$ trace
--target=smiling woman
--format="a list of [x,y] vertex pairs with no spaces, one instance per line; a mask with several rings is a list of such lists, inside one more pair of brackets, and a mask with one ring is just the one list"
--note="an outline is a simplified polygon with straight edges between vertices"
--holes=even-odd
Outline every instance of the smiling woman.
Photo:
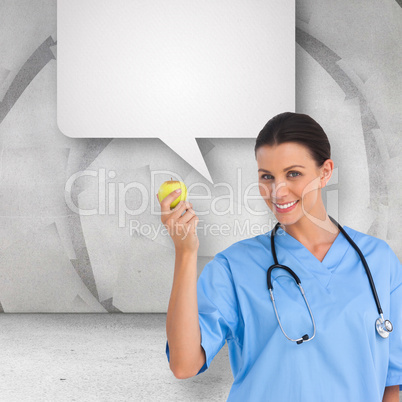
[[[321,193],[331,176],[333,169],[328,138],[321,126],[308,115],[287,112],[273,117],[259,133],[255,146],[260,194],[278,221],[274,229],[264,234],[240,241],[219,253],[207,264],[196,282],[198,243],[178,240],[174,280],[167,316],[167,336],[166,353],[176,378],[189,378],[206,370],[223,345],[227,340],[234,381],[227,401],[334,401],[397,402],[399,386],[402,382],[402,267],[394,252],[385,241],[339,224],[326,213]],[[177,224],[181,211],[171,215],[171,221]],[[194,219],[189,213],[182,223]]]
[[[255,148],[255,154],[258,165],[260,194],[281,224],[287,225],[287,232],[297,239],[302,239],[312,248],[316,247],[323,243],[322,235],[326,236],[327,242],[333,240],[339,231],[327,216],[321,195],[321,190],[330,179],[334,165],[331,159],[331,150],[328,138],[321,126],[310,117],[306,115],[293,113],[283,113],[272,118],[261,131],[256,141]],[[320,233],[316,232],[315,227],[318,223],[325,230]],[[318,239],[313,238],[315,233],[320,235]]]

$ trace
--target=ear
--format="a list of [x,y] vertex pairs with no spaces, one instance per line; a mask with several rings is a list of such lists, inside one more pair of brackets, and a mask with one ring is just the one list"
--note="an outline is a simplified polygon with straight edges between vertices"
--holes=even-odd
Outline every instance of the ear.
[[327,159],[323,164],[320,170],[320,184],[321,188],[324,188],[332,175],[333,170],[334,168],[334,164],[332,160],[331,159]]

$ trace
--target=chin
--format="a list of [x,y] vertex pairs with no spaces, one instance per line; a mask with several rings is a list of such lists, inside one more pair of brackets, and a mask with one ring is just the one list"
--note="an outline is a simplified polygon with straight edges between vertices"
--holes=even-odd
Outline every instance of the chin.
[[297,223],[300,219],[302,217],[298,216],[287,216],[275,215],[276,218],[280,224],[286,226],[291,225]]

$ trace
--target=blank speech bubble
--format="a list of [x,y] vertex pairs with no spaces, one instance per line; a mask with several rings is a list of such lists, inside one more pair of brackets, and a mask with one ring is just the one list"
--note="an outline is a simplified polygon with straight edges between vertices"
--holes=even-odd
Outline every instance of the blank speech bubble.
[[256,137],[269,118],[281,112],[295,110],[295,0],[57,0],[58,69],[57,74],[57,120],[60,130],[71,138],[159,138],[212,183],[212,180],[195,138],[237,138]]

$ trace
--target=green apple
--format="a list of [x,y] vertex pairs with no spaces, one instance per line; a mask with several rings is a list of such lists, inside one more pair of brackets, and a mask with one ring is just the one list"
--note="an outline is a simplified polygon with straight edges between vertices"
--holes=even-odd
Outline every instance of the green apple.
[[158,198],[161,203],[163,199],[172,192],[176,190],[177,189],[181,188],[182,192],[180,194],[170,205],[170,209],[172,209],[182,200],[186,200],[187,196],[187,189],[184,183],[180,181],[173,181],[171,177],[171,181],[167,181],[163,183],[160,187],[158,191]]

